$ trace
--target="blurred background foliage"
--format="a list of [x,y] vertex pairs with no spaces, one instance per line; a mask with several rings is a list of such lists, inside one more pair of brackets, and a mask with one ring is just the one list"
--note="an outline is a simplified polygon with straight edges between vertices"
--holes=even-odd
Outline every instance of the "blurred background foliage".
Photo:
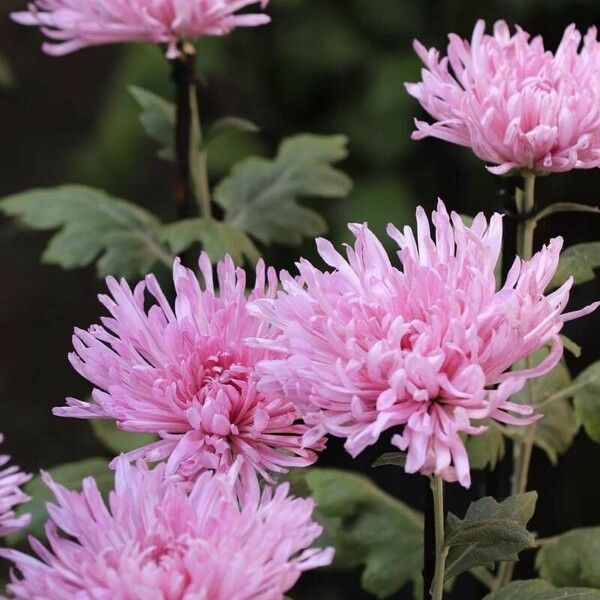
[[[349,200],[318,201],[337,244],[348,239],[347,221],[367,221],[381,235],[387,222],[411,223],[416,202],[431,208],[439,195],[454,209],[464,213],[499,208],[513,182],[491,176],[469,151],[434,140],[411,142],[412,120],[422,112],[404,90],[404,82],[419,79],[420,65],[410,46],[413,38],[443,50],[450,30],[468,38],[477,18],[504,18],[544,37],[549,48],[557,46],[565,26],[574,21],[583,30],[600,20],[600,4],[593,0],[423,0],[273,0],[269,9],[274,23],[260,30],[239,31],[225,39],[206,39],[198,43],[201,115],[206,124],[228,114],[250,119],[261,127],[260,134],[230,133],[210,146],[209,167],[213,180],[225,174],[234,162],[250,154],[273,155],[281,138],[305,131],[322,134],[345,133],[350,139],[350,157],[342,166],[356,182]],[[25,4],[24,0],[4,0],[0,9],[0,126],[0,196],[36,186],[75,183],[92,185],[150,208],[167,221],[176,218],[171,196],[172,166],[157,159],[155,146],[147,140],[138,119],[138,108],[127,88],[135,84],[170,98],[171,86],[168,66],[159,49],[143,45],[94,48],[58,60],[40,53],[40,32],[11,24],[7,13]],[[23,235],[5,218],[0,225],[0,322],[4,343],[0,358],[0,415],[7,448],[25,468],[34,469],[103,452],[87,424],[53,418],[49,408],[62,403],[65,394],[85,396],[88,387],[72,371],[66,360],[72,327],[94,323],[100,310],[94,295],[103,288],[91,270],[64,272],[37,262],[46,238],[39,234]],[[600,488],[590,489],[586,473],[597,462],[598,448],[581,435],[553,472],[541,452],[535,455],[532,484],[543,497],[533,524],[546,536],[576,526],[597,525]],[[574,172],[539,182],[540,204],[563,200],[598,203],[599,173]],[[305,578],[294,599],[370,598],[358,589],[358,574],[336,578],[317,573]],[[549,220],[539,229],[540,239],[561,233],[569,244],[597,239],[598,222],[583,214]],[[375,475],[379,483],[414,506],[421,504],[422,482],[382,468]],[[570,327],[567,334],[586,349],[575,371],[598,358],[597,314]],[[371,462],[385,447],[372,449],[353,463],[333,440],[322,463],[367,471]],[[299,254],[314,258],[312,242],[301,248],[269,247],[266,258],[278,267],[290,267]],[[600,295],[598,280],[577,288],[573,302],[580,305]],[[458,492],[449,503],[461,515],[468,498]],[[456,598],[470,598],[474,588],[468,582],[456,590]],[[531,563],[525,560],[518,574],[530,575]],[[405,589],[396,598],[411,597]]]

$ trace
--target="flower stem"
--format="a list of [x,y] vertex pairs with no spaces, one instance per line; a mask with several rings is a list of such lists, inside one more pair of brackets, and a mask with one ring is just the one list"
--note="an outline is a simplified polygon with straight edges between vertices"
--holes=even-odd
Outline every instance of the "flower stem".
[[[517,254],[524,260],[529,260],[533,254],[533,246],[536,221],[532,214],[535,204],[535,174],[527,171],[524,175],[524,188],[516,191],[516,206],[521,219],[518,225],[517,234]],[[528,427],[526,434],[521,441],[515,440],[513,444],[513,460],[514,464],[513,477],[511,484],[511,494],[515,495],[523,493],[527,490],[527,486],[532,453],[535,440],[536,424],[534,423]],[[500,589],[511,581],[515,564],[509,561],[501,564],[498,573],[496,589]],[[524,388],[530,405],[533,406],[535,402],[533,386],[529,380]],[[528,356],[525,360],[526,369],[532,367],[531,360]]]
[[425,515],[425,530],[424,569],[423,573],[424,581],[424,599],[442,600],[447,549],[444,542],[444,523],[445,519],[444,504],[444,490],[442,477],[435,475],[430,478],[430,489],[428,505]]
[[206,153],[202,146],[202,133],[198,108],[195,48],[190,44],[182,43],[181,56],[173,61],[172,74],[176,89],[176,110],[175,149],[177,168],[177,177],[175,187],[175,199],[179,218],[184,219],[192,216],[194,203],[198,206],[199,213],[208,219],[211,215],[211,201],[206,162]]

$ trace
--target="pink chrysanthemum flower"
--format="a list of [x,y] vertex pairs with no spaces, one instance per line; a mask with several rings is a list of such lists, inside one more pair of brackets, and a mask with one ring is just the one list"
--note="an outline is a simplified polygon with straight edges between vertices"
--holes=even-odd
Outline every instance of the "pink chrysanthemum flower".
[[266,489],[262,496],[248,497],[241,509],[235,497],[236,466],[224,474],[203,473],[190,490],[176,478],[165,478],[164,464],[151,471],[142,463],[135,467],[120,459],[117,465],[114,491],[110,493],[107,509],[93,477],[84,480],[82,492],[69,491],[43,473],[44,480],[55,496],[55,503],[48,506],[51,519],[46,526],[49,549],[35,539],[30,538],[36,558],[11,549],[0,550],[0,555],[13,562],[17,570],[7,588],[10,598],[22,599],[65,600],[71,598],[83,600],[279,600],[295,584],[301,572],[332,563],[333,549],[310,548],[323,529],[312,520],[313,500],[288,497],[288,484]]
[[[202,289],[195,274],[176,261],[173,270],[176,298],[173,311],[154,276],[150,275],[132,290],[126,282],[108,278],[107,283],[112,296],[101,295],[100,299],[112,316],[87,331],[76,329],[73,339],[75,351],[69,358],[76,370],[95,385],[92,404],[69,398],[66,407],[55,408],[54,414],[67,417],[115,419],[121,430],[159,434],[160,440],[130,453],[130,460],[141,458],[155,462],[167,459],[167,474],[176,473],[190,479],[205,469],[219,470],[230,466],[239,455],[245,458],[244,478],[257,472],[270,482],[272,472],[285,472],[287,468],[308,466],[316,460],[316,450],[323,449],[323,440],[317,440],[309,447],[302,447],[302,438],[307,429],[294,405],[281,395],[267,398],[257,390],[255,367],[260,360],[270,357],[267,351],[248,345],[249,338],[264,335],[267,326],[247,312],[246,274],[228,257],[217,266],[219,292],[215,291],[212,268],[208,256],[204,253],[199,260],[206,289]],[[266,273],[262,261],[257,265],[256,282],[249,300],[276,295],[277,278],[272,268]],[[146,289],[155,300],[149,309],[145,308]]]
[[241,9],[259,3],[265,8],[269,0],[33,0],[26,11],[12,13],[12,18],[20,24],[41,27],[44,34],[53,41],[44,43],[43,49],[47,54],[61,56],[88,46],[101,45],[119,42],[130,42],[143,41],[168,45],[167,57],[174,58],[180,54],[177,47],[180,41],[206,36],[224,36],[237,27],[262,25],[271,21],[267,15],[260,13],[238,13]]
[[[11,458],[6,455],[0,455],[0,538],[14,532],[28,525],[30,521],[30,515],[27,514],[17,517],[14,511],[15,507],[26,502],[31,499],[19,488],[31,479],[31,475],[21,472],[17,466],[11,466],[3,468]],[[0,433],[0,443],[2,443],[4,438]]]
[[[442,202],[431,217],[436,230],[433,239],[424,210],[417,209],[417,238],[407,226],[402,233],[390,225],[387,232],[398,244],[402,270],[394,266],[375,235],[364,225],[350,225],[357,242],[344,259],[327,240],[317,240],[319,254],[334,271],[323,272],[304,259],[298,263],[299,278],[282,273],[283,291],[275,298],[254,301],[249,310],[272,324],[279,335],[256,343],[280,355],[279,359],[261,362],[261,384],[267,392],[282,391],[297,405],[313,429],[305,438],[308,443],[326,432],[347,439],[346,448],[354,456],[378,440],[384,430],[396,429],[391,443],[407,453],[406,472],[438,473],[449,481],[458,479],[463,486],[470,486],[470,468],[461,434],[477,435],[486,429],[471,423],[487,417],[513,425],[532,423],[532,408],[507,399],[522,388],[526,379],[547,373],[563,355],[559,334],[564,322],[594,310],[594,305],[576,313],[561,314],[567,302],[572,280],[547,297],[543,293],[556,270],[563,240],[554,239],[528,262],[516,259],[502,288],[497,291],[494,271],[501,250],[502,222],[500,215],[494,215],[489,224],[481,213],[468,228],[454,212],[450,218]],[[510,370],[516,363],[547,344],[552,348],[547,358],[532,369]]]
[[488,168],[494,174],[504,174],[514,169],[524,169],[540,173],[567,171],[576,168],[594,168],[600,165],[600,47],[595,26],[589,29],[579,50],[582,37],[574,25],[568,27],[555,54],[545,50],[541,36],[532,39],[520,27],[513,36],[504,20],[495,23],[493,36],[485,34],[485,22],[478,21],[470,43],[455,34],[450,34],[447,56],[441,59],[437,49],[428,50],[415,40],[414,48],[426,67],[422,73],[423,82],[407,84],[408,91],[436,121],[432,124],[417,120],[413,140],[430,136],[468,147],[481,159],[496,166]]

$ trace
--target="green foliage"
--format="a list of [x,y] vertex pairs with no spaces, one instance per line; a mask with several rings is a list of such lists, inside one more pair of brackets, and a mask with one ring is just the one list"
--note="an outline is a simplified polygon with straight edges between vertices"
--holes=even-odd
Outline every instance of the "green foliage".
[[89,422],[95,437],[99,440],[110,450],[116,454],[126,453],[153,442],[157,440],[157,436],[150,434],[125,432],[118,429],[114,421],[101,419],[94,419]]
[[556,537],[541,547],[536,558],[536,566],[541,578],[559,587],[568,586],[582,586],[600,589],[600,527],[576,529]]
[[12,68],[9,63],[3,55],[0,55],[0,89],[9,89],[15,86],[15,76]]
[[423,525],[421,516],[409,507],[382,491],[364,476],[338,470],[317,468],[296,470],[290,477],[295,494],[314,497],[317,504],[315,516],[324,526],[325,532],[320,541],[321,545],[333,545],[336,550],[334,568],[348,570],[363,565],[362,582],[363,588],[381,598],[388,597],[410,580],[419,586],[423,549],[422,545]]
[[574,386],[576,389],[574,393],[574,398],[575,412],[578,423],[583,426],[587,434],[595,441],[600,443],[600,361],[592,364],[586,369],[575,379]]
[[463,521],[450,512],[447,519],[445,544],[448,549],[445,578],[449,579],[472,568],[482,566],[490,567],[497,561],[515,561],[520,551],[535,546],[534,536],[525,527],[533,515],[537,499],[537,493],[530,492],[507,498],[499,503],[491,497],[486,497],[471,503]]
[[[79,461],[63,464],[46,470],[55,482],[62,485],[71,490],[81,491],[82,487],[82,480],[87,477],[94,477],[100,490],[103,494],[108,492],[113,486],[114,475],[108,466],[106,459],[102,458],[90,458]],[[31,501],[18,507],[16,511],[18,515],[30,513],[31,517],[31,522],[29,526],[22,530],[10,535],[8,539],[11,546],[26,539],[28,535],[33,535],[39,538],[45,536],[44,526],[48,517],[46,503],[53,500],[53,495],[38,474],[23,488],[26,493],[32,497]]]
[[[493,470],[497,464],[505,455],[505,444],[504,437],[501,431],[492,426],[489,426],[488,431],[481,435],[473,436],[469,436],[466,441],[466,447],[469,457],[471,468],[482,470],[489,466]],[[490,424],[484,421],[483,425]]]
[[[531,404],[532,400],[536,410],[545,416],[535,424],[535,444],[545,452],[552,463],[556,464],[559,455],[565,452],[571,445],[579,428],[571,401],[568,396],[554,400],[548,404],[542,405],[545,400],[569,387],[571,383],[571,377],[565,363],[561,360],[554,369],[547,374],[530,381],[529,386],[514,398],[518,401]],[[533,362],[537,364],[547,355],[548,350],[544,349],[534,353]]]
[[245,257],[250,263],[255,263],[260,256],[260,252],[249,237],[243,232],[226,223],[219,222],[211,218],[192,218],[173,223],[163,227],[160,232],[160,239],[168,244],[171,249],[175,254],[179,254],[196,242],[200,242],[214,263],[220,260],[225,254],[229,253],[237,264],[243,264]]
[[249,120],[233,116],[229,116],[220,119],[211,125],[208,131],[205,144],[206,145],[224,134],[232,131],[246,133],[255,133],[261,130],[259,128],[256,124]]
[[600,591],[582,588],[555,588],[546,582],[541,580],[529,580],[527,581],[516,581],[501,589],[486,596],[484,600],[600,600]]
[[566,281],[569,276],[573,276],[575,285],[591,281],[595,278],[594,269],[600,268],[600,242],[590,242],[574,245],[569,247],[562,253],[557,271],[550,284],[550,289],[558,287]]
[[42,256],[42,262],[58,265],[66,269],[87,266],[95,261],[99,278],[110,274],[132,277],[147,273],[158,261],[170,266],[173,258],[160,243],[157,237],[161,222],[150,213],[126,201],[114,198],[101,191],[84,186],[68,185],[54,188],[34,189],[13,195],[0,201],[0,210],[6,214],[16,218],[24,224],[38,230],[59,230],[51,239]]
[[331,166],[347,157],[347,139],[343,136],[321,136],[302,134],[283,140],[275,160],[254,157],[248,158],[235,166],[230,174],[215,188],[214,199],[225,210],[225,221],[249,234],[264,243],[296,244],[301,242],[303,237],[313,237],[322,233],[327,229],[322,217],[316,212],[298,204],[298,199],[307,197],[340,198],[348,194],[353,184],[346,175]]
[[176,116],[175,106],[158,95],[137,86],[131,86],[129,90],[141,109],[140,121],[144,129],[149,137],[161,145],[158,155],[161,159],[172,161],[174,160],[174,152],[173,145]]
[[371,467],[391,466],[404,467],[406,463],[406,453],[400,452],[392,452],[388,453],[385,453],[376,459],[376,460]]

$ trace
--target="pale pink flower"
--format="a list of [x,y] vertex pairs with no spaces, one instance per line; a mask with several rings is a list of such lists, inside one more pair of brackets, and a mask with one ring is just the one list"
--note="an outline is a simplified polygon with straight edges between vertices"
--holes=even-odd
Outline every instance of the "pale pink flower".
[[[246,312],[246,273],[228,257],[217,266],[219,292],[215,291],[212,268],[208,255],[202,254],[199,265],[206,287],[202,289],[196,275],[176,261],[173,270],[176,298],[173,310],[152,274],[132,290],[126,282],[108,278],[107,284],[112,296],[101,295],[100,300],[112,315],[86,331],[77,328],[73,337],[75,351],[69,358],[75,369],[95,386],[92,403],[69,398],[66,406],[53,409],[57,416],[114,419],[123,431],[159,434],[160,439],[129,454],[130,459],[144,458],[153,462],[167,459],[167,474],[177,473],[191,480],[204,469],[219,470],[230,466],[239,455],[246,458],[242,475],[255,478],[255,471],[271,483],[271,473],[285,472],[287,468],[307,466],[316,460],[316,450],[323,449],[323,440],[318,440],[309,447],[302,447],[302,438],[307,429],[294,405],[281,395],[267,398],[257,390],[255,367],[258,361],[269,357],[269,352],[249,345],[249,338],[265,335],[266,325]],[[266,273],[262,260],[257,266],[255,286],[249,296],[251,300],[275,295],[277,283],[275,272],[271,269]],[[146,290],[151,294],[152,305],[146,309]]]
[[[30,521],[30,515],[26,514],[17,517],[14,511],[15,507],[30,500],[30,498],[19,488],[31,479],[31,475],[25,474],[16,466],[9,466],[3,469],[10,459],[8,455],[0,455],[0,538],[14,532],[28,525]],[[0,433],[0,443],[2,443],[4,438]]]
[[107,508],[93,478],[84,479],[82,492],[69,491],[43,473],[44,481],[54,494],[55,502],[48,505],[50,519],[46,525],[49,549],[33,537],[29,539],[36,558],[11,549],[0,550],[0,555],[13,562],[17,570],[7,587],[9,598],[51,600],[253,600],[279,600],[295,583],[302,572],[332,563],[333,550],[310,547],[323,530],[312,518],[314,501],[289,497],[287,483],[274,489],[267,487],[262,496],[251,496],[240,508],[234,492],[237,464],[226,474],[203,473],[189,490],[178,478],[165,478],[164,464],[151,471],[142,463],[134,466],[121,459],[117,465],[114,491],[110,493]]
[[[255,343],[280,355],[279,359],[266,360],[259,366],[264,393],[283,392],[296,404],[313,430],[304,437],[307,443],[326,432],[347,439],[345,447],[354,457],[379,439],[384,430],[393,429],[392,444],[407,452],[406,472],[438,473],[450,481],[457,479],[464,487],[470,484],[469,462],[460,434],[477,435],[486,429],[471,422],[486,418],[513,425],[532,423],[532,407],[510,402],[508,398],[522,388],[526,380],[548,372],[563,355],[559,333],[565,321],[590,312],[594,305],[576,313],[561,314],[568,300],[571,279],[551,295],[543,294],[557,267],[562,239],[554,239],[529,261],[515,260],[503,287],[497,291],[494,272],[501,249],[502,219],[496,213],[488,223],[481,213],[468,228],[454,212],[450,218],[441,200],[431,218],[436,230],[433,239],[424,209],[417,209],[418,230],[416,237],[408,226],[401,232],[390,225],[387,232],[398,244],[402,270],[393,265],[380,242],[365,225],[349,225],[357,243],[346,249],[347,260],[326,240],[316,241],[320,255],[333,271],[323,272],[304,259],[298,263],[299,278],[282,273],[283,291],[274,299],[260,299],[250,304],[250,312],[269,321],[279,335]],[[517,362],[547,344],[551,347],[548,357],[532,369],[510,370]]]
[[417,120],[413,140],[430,136],[468,147],[481,159],[496,166],[488,168],[492,173],[503,174],[517,168],[541,173],[566,171],[576,168],[592,168],[600,166],[600,47],[595,26],[589,29],[579,50],[582,34],[572,25],[568,27],[555,54],[545,50],[541,36],[530,39],[529,34],[518,27],[513,36],[504,20],[496,22],[493,35],[485,34],[485,22],[480,20],[475,27],[470,44],[455,34],[450,34],[447,56],[442,58],[436,48],[428,50],[416,40],[414,46],[425,67],[422,72],[422,82],[407,84],[408,91],[436,121],[432,124]]
[[182,41],[205,36],[224,36],[237,27],[264,25],[271,20],[263,13],[237,13],[243,8],[260,3],[263,10],[270,0],[33,0],[26,11],[12,13],[12,18],[20,24],[40,27],[45,35],[53,41],[44,43],[43,50],[48,54],[60,56],[90,46],[122,42],[149,42],[168,45],[167,57],[174,58],[179,55],[178,44]]

